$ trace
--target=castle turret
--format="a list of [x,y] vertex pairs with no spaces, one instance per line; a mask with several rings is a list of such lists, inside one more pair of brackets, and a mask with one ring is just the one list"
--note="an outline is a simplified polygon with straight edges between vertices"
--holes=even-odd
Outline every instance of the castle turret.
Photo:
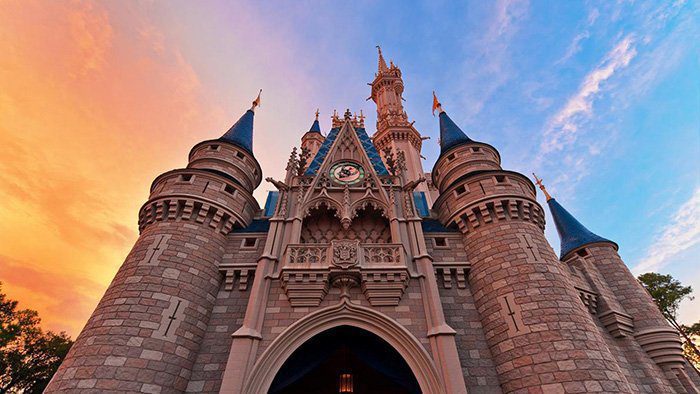
[[616,251],[618,248],[617,244],[593,233],[584,226],[565,209],[553,198],[548,198],[547,202],[560,238],[560,257],[562,258],[579,249],[588,245],[599,243],[605,243],[610,245]]
[[[649,294],[636,279],[619,256],[617,244],[590,231],[553,198],[547,192],[541,180],[537,179],[538,184],[544,193],[561,241],[561,261],[585,274],[599,294],[599,310],[598,317],[603,325],[616,337],[620,339],[622,348],[629,354],[639,347],[658,365],[677,392],[695,392],[694,386],[686,372],[681,342],[678,332],[670,326]],[[633,338],[637,343],[626,343],[624,338]],[[637,367],[641,370],[645,361],[640,359]],[[649,376],[654,376],[653,372],[645,372]],[[662,389],[658,386],[655,391]],[[634,355],[627,358],[633,359]]]
[[261,170],[252,152],[254,107],[259,103],[259,97],[252,106],[221,138],[199,143],[191,151],[187,168],[167,172],[156,178],[152,185],[150,196],[139,212],[140,236],[48,387],[47,392],[71,391],[158,392],[181,392],[185,390],[222,280],[218,265],[222,260],[227,236],[233,229],[248,226],[259,207],[251,192],[260,184]]
[[[387,149],[395,155],[400,151],[404,153],[406,169],[405,173],[407,181],[415,181],[425,176],[421,160],[422,137],[409,120],[403,106],[403,96],[404,86],[401,71],[392,61],[388,67],[379,46],[377,47],[379,55],[378,66],[378,71],[373,82],[371,84],[371,97],[377,107],[377,130],[372,139],[383,158]],[[417,187],[416,191],[426,192],[426,197],[430,199],[427,186],[423,183]],[[433,202],[428,200],[429,205]]]
[[315,114],[315,119],[310,128],[302,137],[302,142],[301,147],[308,150],[308,156],[311,158],[315,157],[316,154],[326,138],[321,134],[321,130],[318,118],[319,116],[319,111],[317,110]]
[[[606,391],[630,391],[629,385],[563,267],[544,237],[544,215],[541,206],[536,202],[535,187],[529,179],[521,174],[501,169],[499,152],[490,145],[472,140],[449,117],[435,99],[436,108],[440,109],[441,154],[433,170],[433,181],[441,193],[434,206],[442,225],[459,228],[463,235],[467,260],[471,265],[468,282],[504,392],[522,392],[540,388],[545,392],[573,392],[575,385],[589,383]],[[591,351],[606,362],[592,363],[589,355]]]
[[489,144],[472,140],[460,129],[443,109],[439,101],[435,106],[439,113],[440,143],[440,154],[432,172],[434,185],[441,191],[448,187],[460,178],[477,171],[488,170],[500,170],[501,157],[498,151]]

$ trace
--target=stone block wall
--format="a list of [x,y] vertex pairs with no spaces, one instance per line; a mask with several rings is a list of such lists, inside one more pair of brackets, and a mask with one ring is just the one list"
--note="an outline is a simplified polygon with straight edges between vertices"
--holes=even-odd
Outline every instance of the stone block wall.
[[47,392],[68,391],[95,391],[106,390],[148,392],[153,393],[185,390],[202,340],[207,329],[211,310],[214,304],[221,279],[217,264],[223,254],[225,240],[222,234],[185,221],[174,222],[164,221],[154,223],[145,229],[108,289],[49,386]]
[[[501,393],[500,384],[492,358],[491,352],[488,347],[481,322],[469,287],[461,288],[455,284],[446,289],[443,276],[438,276],[440,296],[447,324],[456,331],[456,343],[466,385],[469,393]],[[456,278],[452,278],[452,282],[456,284]]]
[[223,375],[231,348],[232,338],[231,334],[242,325],[250,292],[249,290],[239,290],[238,283],[234,283],[233,290],[225,290],[223,283],[218,293],[201,347],[192,370],[192,374],[186,392],[209,393],[218,393],[220,388]]
[[[504,392],[516,392],[527,388],[555,392],[580,392],[588,387],[600,387],[607,392],[625,392],[630,390],[620,369],[594,324],[587,309],[583,305],[567,273],[567,268],[559,262],[538,227],[530,223],[514,221],[500,221],[467,234],[465,247],[472,265],[469,280],[474,299]],[[524,238],[530,243],[524,246]]]

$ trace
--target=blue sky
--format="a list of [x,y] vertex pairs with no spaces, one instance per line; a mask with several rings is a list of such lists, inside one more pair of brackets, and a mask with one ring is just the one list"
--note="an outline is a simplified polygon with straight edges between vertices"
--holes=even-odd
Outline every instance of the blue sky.
[[[653,270],[671,274],[700,290],[700,275],[696,274],[700,244],[700,23],[698,2],[623,1],[581,2],[507,1],[485,2],[304,2],[289,3],[257,2],[235,6],[211,3],[206,8],[184,3],[166,15],[184,21],[179,39],[186,43],[183,52],[203,82],[218,96],[209,98],[221,102],[247,102],[258,86],[264,87],[264,104],[256,119],[256,146],[285,153],[310,124],[315,107],[321,107],[323,127],[327,130],[332,109],[364,110],[372,126],[374,110],[367,85],[376,69],[375,45],[381,45],[387,59],[392,59],[403,71],[407,112],[421,133],[433,138],[424,144],[425,170],[430,170],[437,157],[437,121],[430,112],[432,90],[436,90],[446,111],[472,138],[495,145],[501,152],[504,167],[527,174],[536,171],[553,195],[595,233],[619,242],[621,255],[635,273]],[[267,175],[280,176],[287,154],[269,156],[256,149]],[[697,321],[700,316],[698,302],[686,302],[681,312],[685,321]],[[267,130],[265,117],[284,117],[285,129]],[[557,250],[558,239],[550,216],[546,235]],[[239,72],[246,75],[245,87],[234,83]],[[266,132],[275,134],[274,142],[261,135]],[[227,76],[227,68],[237,74]]]

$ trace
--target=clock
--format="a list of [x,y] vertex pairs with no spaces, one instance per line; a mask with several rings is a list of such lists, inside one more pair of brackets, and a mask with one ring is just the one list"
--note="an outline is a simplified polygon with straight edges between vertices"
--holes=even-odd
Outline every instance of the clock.
[[351,185],[359,182],[364,179],[365,173],[363,167],[358,164],[351,162],[340,162],[331,167],[329,175],[334,182],[344,185]]

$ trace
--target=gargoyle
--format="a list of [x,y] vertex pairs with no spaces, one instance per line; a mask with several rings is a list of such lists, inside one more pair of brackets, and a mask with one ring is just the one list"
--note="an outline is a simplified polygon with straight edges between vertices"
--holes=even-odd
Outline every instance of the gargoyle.
[[402,189],[405,192],[413,191],[418,185],[426,180],[422,175],[419,179],[412,181],[409,182],[404,185]]
[[287,191],[289,190],[289,186],[285,183],[280,181],[277,181],[271,177],[269,177],[265,178],[266,181],[271,183],[280,191]]

